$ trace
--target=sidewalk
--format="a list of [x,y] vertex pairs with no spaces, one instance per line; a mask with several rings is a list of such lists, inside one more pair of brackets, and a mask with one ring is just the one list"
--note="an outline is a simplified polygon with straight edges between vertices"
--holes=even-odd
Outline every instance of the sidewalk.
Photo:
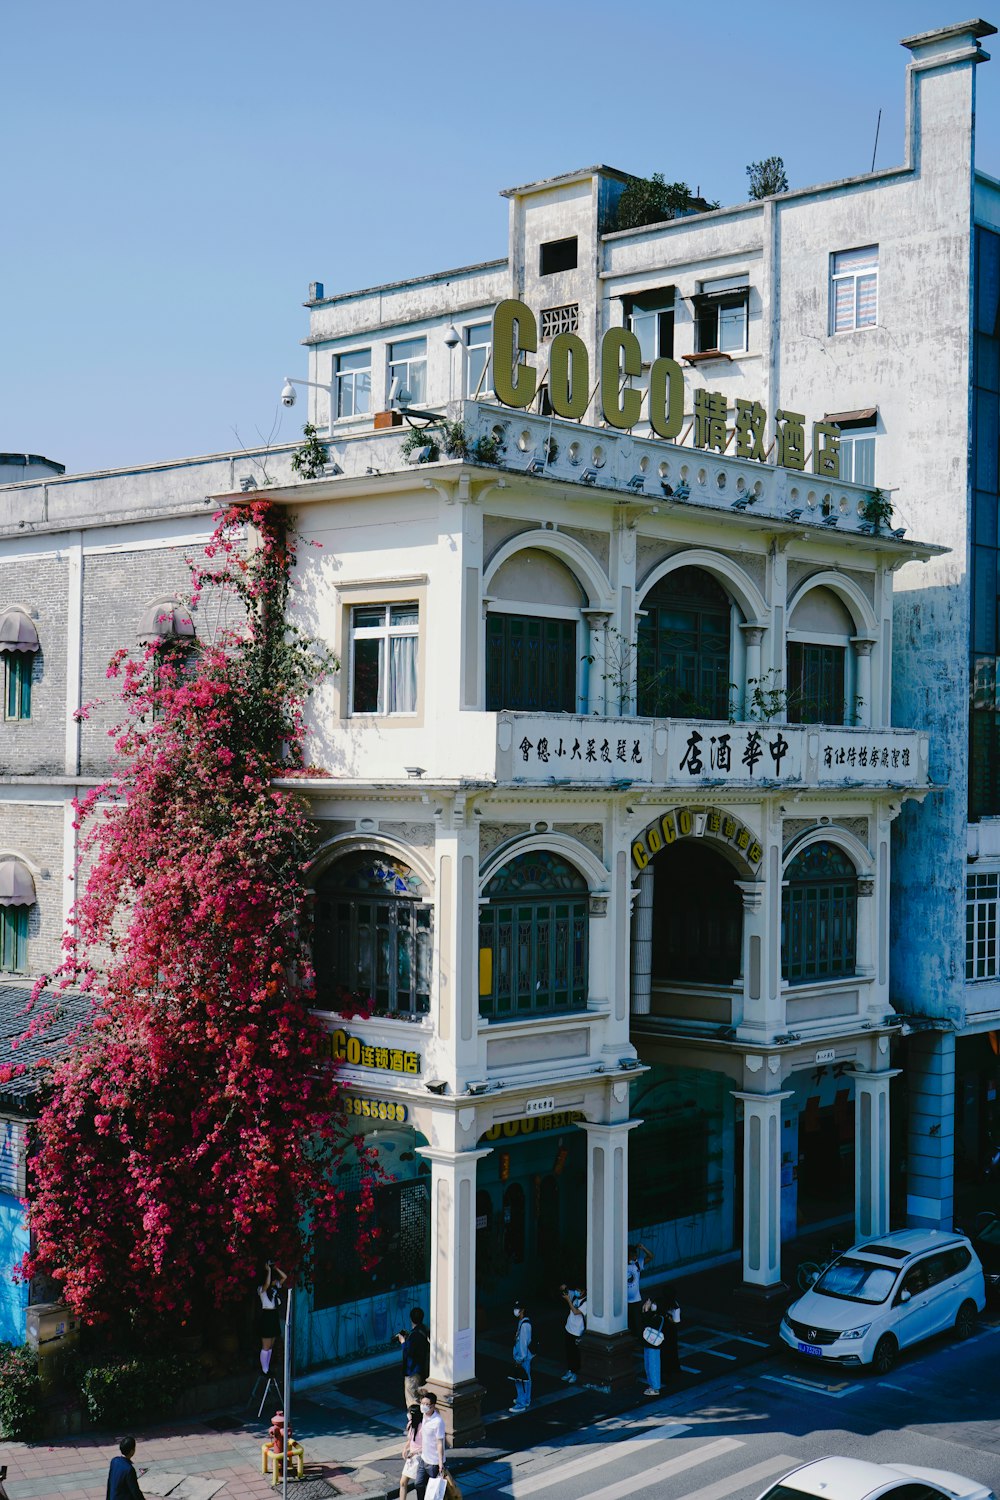
[[[379,1500],[398,1488],[404,1414],[398,1356],[385,1369],[344,1377],[332,1371],[327,1379],[310,1378],[293,1399],[292,1428],[305,1450],[306,1483],[288,1482],[296,1500],[336,1500],[340,1496]],[[484,1386],[485,1443],[451,1453],[449,1461],[460,1481],[463,1469],[495,1465],[497,1477],[511,1474],[506,1457],[643,1404],[640,1355],[634,1388],[612,1395],[562,1382],[562,1312],[555,1306],[536,1311],[533,1405],[528,1414],[511,1416],[510,1352],[513,1330],[500,1321],[483,1331],[477,1346],[477,1373]],[[277,1493],[260,1471],[260,1455],[271,1413],[267,1410],[261,1419],[236,1412],[137,1431],[136,1464],[149,1470],[139,1481],[145,1495],[178,1500],[262,1500]],[[772,1352],[765,1339],[739,1329],[730,1311],[730,1298],[740,1270],[736,1263],[670,1283],[682,1305],[681,1380],[663,1392],[672,1395],[733,1371]],[[117,1451],[117,1434],[95,1434],[38,1444],[0,1443],[0,1463],[9,1466],[6,1487],[9,1500],[104,1500],[108,1462]]]

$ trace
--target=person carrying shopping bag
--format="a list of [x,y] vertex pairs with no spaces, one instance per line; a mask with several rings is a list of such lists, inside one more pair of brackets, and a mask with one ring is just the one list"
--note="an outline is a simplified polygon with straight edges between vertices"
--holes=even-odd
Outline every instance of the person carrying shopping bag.
[[533,1356],[531,1350],[532,1328],[529,1316],[522,1300],[514,1303],[514,1315],[517,1320],[517,1326],[513,1352],[513,1360],[518,1373],[513,1378],[515,1386],[515,1401],[509,1411],[516,1413],[525,1411],[530,1407],[532,1388],[530,1369]]
[[642,1305],[643,1327],[642,1333],[644,1366],[647,1383],[644,1395],[652,1397],[660,1395],[660,1371],[661,1357],[660,1350],[664,1340],[664,1327],[666,1315],[659,1312],[656,1302],[651,1298],[646,1298]]
[[427,1476],[427,1481],[424,1500],[443,1500],[446,1487],[445,1462],[445,1423],[437,1410],[436,1395],[432,1392],[426,1392],[421,1395],[420,1410],[422,1415],[420,1434],[421,1455]]
[[419,1405],[410,1405],[408,1413],[408,1420],[402,1453],[404,1462],[399,1489],[399,1500],[405,1500],[409,1486],[413,1484],[419,1500],[423,1495],[427,1480],[427,1475],[422,1456],[421,1431],[422,1412]]

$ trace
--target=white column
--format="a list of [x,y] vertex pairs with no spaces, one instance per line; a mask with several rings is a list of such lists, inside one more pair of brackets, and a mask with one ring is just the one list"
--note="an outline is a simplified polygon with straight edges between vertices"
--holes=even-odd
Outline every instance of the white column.
[[631,1010],[633,1014],[649,1014],[651,1007],[651,980],[654,882],[654,868],[652,861],[639,873],[632,912],[631,973]]
[[852,642],[855,652],[855,701],[853,714],[849,704],[846,716],[848,722],[854,722],[861,727],[872,727],[873,721],[871,654],[875,641],[869,638],[861,637],[853,637]]
[[[875,876],[859,876],[857,882],[856,957],[856,971],[859,976],[874,976],[876,971],[874,962],[875,942],[875,926],[877,910],[875,899]],[[880,1010],[885,1009],[874,989],[871,997],[873,1006]]]
[[891,1079],[900,1073],[900,1069],[889,1069],[876,1073],[855,1072],[855,1214],[857,1239],[882,1235],[890,1230],[889,1199],[890,1101],[889,1088]]
[[610,611],[585,608],[582,612],[589,626],[587,697],[587,710],[589,714],[603,716],[608,711],[607,700],[612,699],[610,712],[616,716],[619,712],[619,684],[614,681],[615,665],[607,663],[607,629],[610,618]]
[[605,1336],[624,1332],[627,1328],[625,1277],[627,1257],[628,1205],[628,1133],[642,1121],[632,1119],[613,1124],[585,1123],[581,1125],[587,1136],[587,1288],[588,1296],[587,1331]]
[[432,1250],[430,1304],[430,1383],[451,1388],[475,1379],[475,1259],[476,1239],[475,1216],[477,1164],[492,1148],[455,1152],[433,1147],[416,1147],[417,1152],[431,1162],[431,1236]]
[[733,1097],[744,1102],[743,1166],[744,1170],[743,1259],[743,1283],[766,1289],[780,1283],[781,1223],[781,1102],[792,1094],[792,1090],[764,1095],[734,1091]]
[[746,654],[743,717],[748,717],[751,709],[754,689],[761,685],[761,669],[762,653],[761,649],[764,632],[764,627],[757,624],[741,624],[740,629],[744,637]]
[[742,954],[741,961],[742,997],[741,1014],[732,1016],[731,1024],[736,1026],[744,1025],[764,1030],[766,1026],[767,1010],[763,980],[763,966],[766,947],[766,887],[762,880],[733,881],[741,893],[743,912]]

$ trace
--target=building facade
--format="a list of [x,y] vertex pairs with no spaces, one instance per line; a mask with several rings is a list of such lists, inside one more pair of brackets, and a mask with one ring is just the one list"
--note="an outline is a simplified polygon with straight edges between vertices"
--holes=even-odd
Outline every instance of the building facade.
[[[172,615],[216,504],[250,481],[292,511],[303,538],[295,611],[342,663],[312,703],[310,760],[326,774],[294,781],[313,807],[318,997],[349,1091],[352,1125],[375,1138],[392,1181],[378,1193],[383,1258],[364,1276],[334,1242],[300,1311],[298,1354],[303,1367],[388,1348],[412,1301],[429,1301],[433,1382],[458,1436],[477,1430],[476,1333],[515,1294],[544,1297],[570,1272],[588,1284],[587,1373],[613,1382],[627,1357],[624,1269],[628,1233],[642,1234],[661,1273],[739,1257],[746,1296],[764,1305],[781,1287],[781,1245],[801,1230],[849,1217],[864,1236],[899,1221],[950,1222],[956,1053],[997,1021],[996,903],[1000,836],[990,833],[989,587],[972,630],[968,529],[981,516],[975,578],[988,579],[997,495],[993,324],[973,343],[972,313],[996,320],[992,241],[998,188],[973,170],[974,80],[985,23],[909,39],[907,139],[902,167],[622,232],[613,223],[626,175],[601,166],[511,190],[508,254],[493,262],[352,294],[310,296],[310,415],[330,437],[325,474],[297,482],[286,449],[0,486],[0,637],[7,705],[0,762],[0,859],[20,900],[1,907],[5,979],[17,986],[51,963],[73,895],[73,795],[102,773],[112,708],[74,717],[101,690],[107,657]],[[907,1177],[890,1172],[890,1118],[907,1088]],[[340,1023],[343,991],[374,1001],[370,1019]],[[975,1134],[989,1074],[971,1053]],[[968,879],[975,888],[970,976],[964,947]],[[977,641],[973,709],[962,667]]]

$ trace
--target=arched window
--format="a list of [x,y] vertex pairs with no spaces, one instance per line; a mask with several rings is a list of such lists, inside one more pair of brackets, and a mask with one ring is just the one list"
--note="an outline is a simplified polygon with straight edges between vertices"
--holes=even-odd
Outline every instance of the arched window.
[[641,602],[646,615],[640,622],[638,637],[637,689],[639,715],[726,720],[729,711],[731,600],[712,576],[700,568],[685,567],[670,573],[659,582]]
[[138,636],[139,642],[144,645],[156,644],[161,641],[195,642],[196,632],[191,612],[175,598],[170,597],[158,601],[147,607],[140,620]]
[[423,1014],[429,1011],[433,921],[432,906],[424,881],[401,861],[379,852],[361,851],[347,855],[332,866],[317,884],[315,893],[314,958],[320,1002],[336,1010],[346,995],[373,1001],[376,1010],[391,1013]]
[[30,871],[22,861],[14,858],[0,859],[0,972],[18,974],[27,972],[27,943],[29,912],[36,900],[35,886]]
[[486,708],[490,711],[576,712],[581,650],[578,635],[581,609],[587,598],[573,572],[558,558],[540,549],[528,548],[514,554],[494,574],[490,584],[491,606],[486,621]]
[[31,716],[31,691],[35,656],[41,649],[35,624],[23,609],[13,607],[0,614],[0,650],[4,671],[4,719],[9,720],[28,720]]
[[587,997],[588,932],[588,884],[582,875],[562,857],[543,850],[515,856],[494,875],[485,889],[486,903],[480,907],[480,1010],[492,1020],[585,1008]]
[[841,849],[829,842],[811,843],[788,867],[782,901],[782,969],[787,984],[800,984],[854,974],[856,967],[857,911],[857,873],[851,861]]
[[818,723],[837,725],[844,723],[850,639],[856,633],[852,618],[841,601],[831,589],[820,586],[809,590],[796,605],[790,617],[787,638],[787,716],[790,723]]

